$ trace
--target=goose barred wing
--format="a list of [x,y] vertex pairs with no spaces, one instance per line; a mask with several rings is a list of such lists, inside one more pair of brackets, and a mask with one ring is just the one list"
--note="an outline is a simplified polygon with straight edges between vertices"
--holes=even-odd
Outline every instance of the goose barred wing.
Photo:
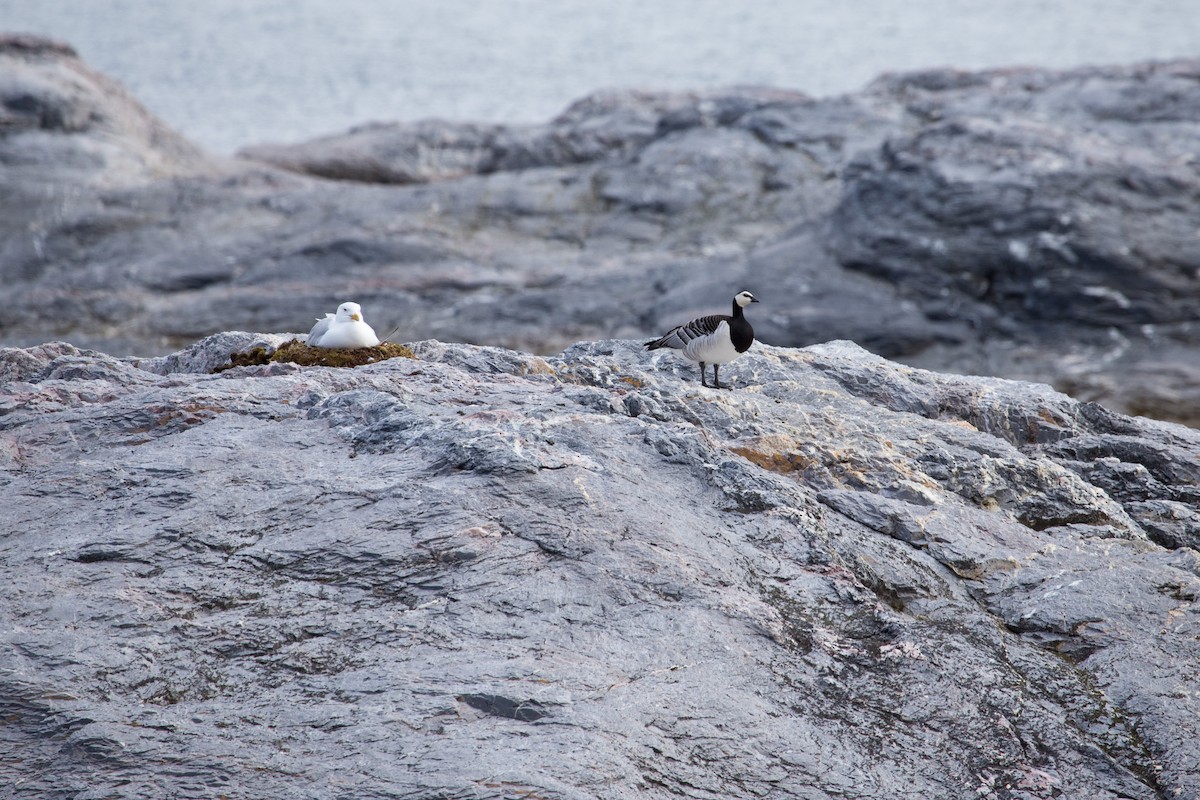
[[710,315],[700,317],[673,329],[659,339],[646,343],[647,349],[658,349],[664,347],[683,349],[688,343],[697,338],[709,336],[715,333],[721,323],[731,320],[730,315]]

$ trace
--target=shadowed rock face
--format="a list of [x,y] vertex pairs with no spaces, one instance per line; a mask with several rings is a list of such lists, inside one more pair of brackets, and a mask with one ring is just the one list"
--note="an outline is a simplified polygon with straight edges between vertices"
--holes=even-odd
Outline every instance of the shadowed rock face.
[[841,337],[914,366],[1041,380],[1111,407],[1200,425],[1196,220],[1200,218],[1200,67],[1195,61],[1058,71],[1021,69],[968,73],[949,70],[885,77],[855,95],[819,100],[777,89],[747,88],[675,93],[605,92],[583,99],[544,125],[505,126],[431,121],[374,124],[297,146],[250,146],[239,163],[209,159],[155,121],[117,86],[86,69],[66,46],[11,36],[0,43],[0,265],[0,342],[25,346],[60,337],[115,353],[159,354],[223,329],[307,331],[313,316],[347,298],[362,303],[378,328],[400,327],[398,338],[470,341],[552,354],[578,339],[645,336],[702,313],[720,311],[733,291],[748,287],[765,301],[756,330],[763,341],[794,347]]
[[209,373],[236,351],[279,345],[287,336],[224,333],[164,358],[123,360],[61,344],[0,351],[1,540],[7,587],[0,611],[0,715],[6,750],[0,781],[29,796],[430,797],[1035,797],[1155,798],[1200,796],[1197,708],[1200,434],[1187,428],[1119,415],[1033,384],[943,375],[886,362],[845,341],[802,349],[757,346],[727,369],[732,391],[698,388],[692,366],[670,354],[647,355],[634,340],[580,344],[553,358],[431,340],[412,345],[416,356],[346,370],[275,364]]

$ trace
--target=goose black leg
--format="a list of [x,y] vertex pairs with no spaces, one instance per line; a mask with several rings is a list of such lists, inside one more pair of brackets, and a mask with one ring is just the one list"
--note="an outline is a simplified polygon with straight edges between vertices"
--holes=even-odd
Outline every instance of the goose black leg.
[[719,381],[719,364],[714,364],[714,376],[715,388],[720,389],[721,387]]
[[706,365],[704,362],[700,362],[699,364],[701,375],[701,381],[703,386],[708,387],[706,379]]

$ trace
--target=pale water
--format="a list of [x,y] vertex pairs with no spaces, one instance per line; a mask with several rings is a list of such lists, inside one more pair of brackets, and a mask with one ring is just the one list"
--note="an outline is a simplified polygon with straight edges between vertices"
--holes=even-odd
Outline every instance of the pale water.
[[70,42],[92,66],[121,81],[150,109],[197,143],[225,154],[250,143],[299,141],[371,120],[413,120],[431,117],[502,122],[543,122],[589,91],[612,87],[675,89],[757,84],[797,89],[820,96],[857,90],[882,72],[948,66],[968,69],[1019,64],[1059,67],[1200,55],[1200,3],[1195,0],[733,0],[210,0],[192,3],[163,0],[0,0],[0,30],[46,34]]

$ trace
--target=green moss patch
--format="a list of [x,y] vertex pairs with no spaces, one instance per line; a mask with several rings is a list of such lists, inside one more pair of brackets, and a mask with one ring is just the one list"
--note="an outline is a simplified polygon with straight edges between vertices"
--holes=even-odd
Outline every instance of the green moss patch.
[[248,351],[231,353],[229,364],[216,368],[213,372],[219,372],[236,367],[268,364],[272,362],[288,362],[308,366],[353,367],[398,357],[417,358],[409,346],[387,342],[374,347],[346,349],[310,347],[299,340],[294,339],[285,343],[272,352],[262,346]]

